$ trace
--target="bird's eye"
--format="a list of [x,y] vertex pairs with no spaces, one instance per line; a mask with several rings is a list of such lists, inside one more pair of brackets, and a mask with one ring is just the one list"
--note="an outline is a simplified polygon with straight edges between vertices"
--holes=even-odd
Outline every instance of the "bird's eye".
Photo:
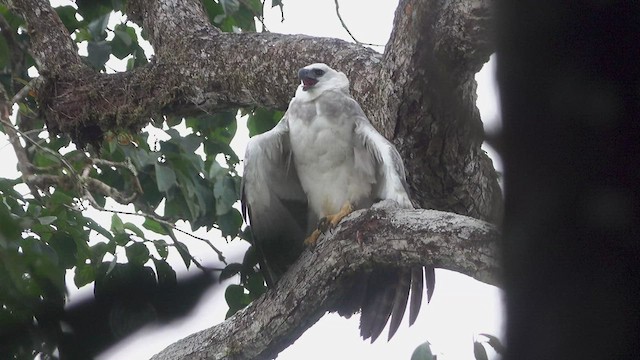
[[323,74],[326,72],[320,69],[314,69],[313,71],[314,75],[319,76],[325,75]]

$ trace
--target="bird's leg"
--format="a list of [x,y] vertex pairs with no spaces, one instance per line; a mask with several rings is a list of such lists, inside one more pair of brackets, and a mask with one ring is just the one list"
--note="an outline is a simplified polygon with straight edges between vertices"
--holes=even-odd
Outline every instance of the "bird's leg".
[[319,238],[320,234],[324,233],[328,230],[335,228],[340,221],[349,214],[354,211],[352,204],[350,202],[346,202],[336,214],[328,215],[320,219],[318,223],[318,227],[305,239],[304,243],[308,246],[314,246]]
[[311,246],[315,245],[318,240],[319,235],[324,233],[328,230],[334,229],[343,218],[353,212],[353,206],[350,202],[346,202],[342,206],[338,212],[332,215],[328,215],[324,217],[318,221],[318,228],[313,231],[304,241],[305,245]]
[[336,214],[328,215],[320,219],[318,226],[318,229],[323,233],[331,229],[335,228],[342,219],[354,211],[352,204],[350,202],[346,202]]
[[311,235],[310,235],[304,240],[304,244],[308,246],[315,246],[316,243],[321,233],[320,230],[316,229],[314,229],[314,230]]

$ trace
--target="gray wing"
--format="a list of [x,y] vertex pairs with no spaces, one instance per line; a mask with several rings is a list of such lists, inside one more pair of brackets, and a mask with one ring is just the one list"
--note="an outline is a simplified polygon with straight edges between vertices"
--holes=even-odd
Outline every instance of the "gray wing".
[[408,188],[406,182],[404,165],[400,156],[394,145],[380,134],[372,125],[363,113],[362,116],[356,117],[356,124],[355,133],[358,145],[359,143],[368,155],[360,158],[356,158],[356,163],[361,163],[369,161],[374,168],[376,173],[376,186],[374,190],[374,196],[376,196],[376,200],[385,200],[389,199],[394,200],[403,208],[413,208],[408,193]]
[[[397,268],[389,267],[373,270],[368,279],[363,303],[360,328],[361,334],[365,339],[371,338],[372,343],[379,336],[390,317],[389,339],[395,334],[401,322],[410,298],[410,325],[414,322],[420,309],[424,287],[423,267],[405,268]],[[356,101],[347,95],[343,105],[355,120],[355,162],[354,166],[359,167],[366,173],[374,173],[376,180],[373,196],[375,201],[391,199],[396,201],[402,208],[413,208],[408,192],[405,175],[405,170],[400,155],[392,143],[385,138],[373,127]],[[428,295],[430,299],[435,279],[432,267],[425,267]]]
[[304,249],[303,242],[306,235],[308,210],[306,196],[302,189],[291,159],[287,113],[283,119],[271,130],[250,139],[245,153],[243,181],[241,186],[242,212],[245,219],[250,225],[254,245],[260,258],[260,265],[268,285],[273,286],[278,279],[295,260]]

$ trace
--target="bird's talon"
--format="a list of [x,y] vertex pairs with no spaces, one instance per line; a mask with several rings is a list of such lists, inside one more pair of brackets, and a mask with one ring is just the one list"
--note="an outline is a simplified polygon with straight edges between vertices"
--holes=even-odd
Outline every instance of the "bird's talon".
[[304,244],[307,246],[311,247],[315,246],[321,233],[317,228],[316,230],[315,230],[304,240]]
[[323,217],[319,220],[317,228],[320,232],[324,233],[331,228],[332,228],[331,223],[331,221],[327,218],[329,217]]

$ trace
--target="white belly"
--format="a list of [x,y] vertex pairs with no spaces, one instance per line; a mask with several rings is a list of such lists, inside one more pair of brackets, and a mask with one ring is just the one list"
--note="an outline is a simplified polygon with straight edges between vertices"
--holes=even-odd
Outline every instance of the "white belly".
[[290,141],[293,152],[293,160],[303,189],[307,195],[310,207],[319,218],[328,215],[337,213],[345,202],[349,201],[355,206],[371,201],[372,185],[373,180],[361,172],[356,170],[354,166],[354,149],[353,145],[354,127],[353,121],[330,119],[317,115],[310,121],[303,121],[299,119],[290,122]]

